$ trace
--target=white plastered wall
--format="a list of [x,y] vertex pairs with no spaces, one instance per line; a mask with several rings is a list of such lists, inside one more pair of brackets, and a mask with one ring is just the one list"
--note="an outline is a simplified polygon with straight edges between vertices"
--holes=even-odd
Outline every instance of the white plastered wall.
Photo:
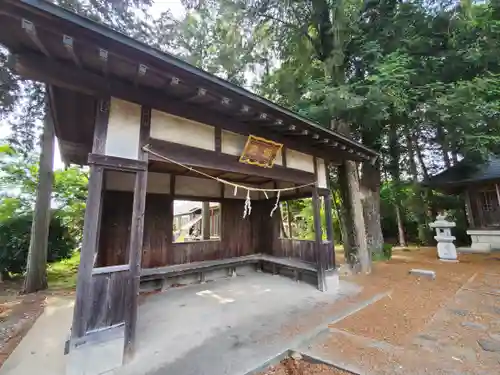
[[[135,183],[135,174],[133,173],[114,171],[106,171],[106,184],[105,186],[106,190],[121,191],[133,191]],[[147,193],[166,194],[170,193],[170,174],[149,172],[148,174],[147,187]]]
[[138,159],[139,151],[140,122],[141,114],[141,107],[139,105],[114,98],[111,98],[109,119],[106,139],[105,150],[106,155],[121,157],[131,159]]
[[165,113],[157,110],[153,110],[151,116],[151,137],[157,139],[212,151],[215,151],[215,131],[214,127]]
[[[243,135],[223,130],[221,133],[221,152],[227,154],[231,155],[240,156],[242,153],[248,138],[248,136]],[[282,156],[281,151],[276,155],[275,165],[282,165]]]
[[316,158],[317,166],[317,177],[318,187],[321,188],[326,188],[328,187],[326,177],[326,168],[324,160],[320,158]]
[[313,156],[294,150],[290,149],[286,149],[287,168],[289,168],[301,170],[312,173],[314,173],[314,160]]

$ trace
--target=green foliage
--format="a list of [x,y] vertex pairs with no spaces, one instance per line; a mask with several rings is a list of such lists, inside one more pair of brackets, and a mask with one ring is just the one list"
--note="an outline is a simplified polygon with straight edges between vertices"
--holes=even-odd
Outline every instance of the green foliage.
[[[31,233],[32,215],[26,214],[8,219],[0,223],[0,270],[3,274],[7,272],[16,274],[23,273],[26,267]],[[53,216],[51,220],[49,233],[47,261],[52,262],[71,256],[75,248],[76,244],[70,235],[68,229],[57,216]]]
[[65,289],[72,288],[76,288],[77,274],[80,261],[80,252],[75,251],[70,258],[62,259],[59,261],[49,264],[47,268],[47,279],[49,286],[49,288],[54,289],[64,288]]

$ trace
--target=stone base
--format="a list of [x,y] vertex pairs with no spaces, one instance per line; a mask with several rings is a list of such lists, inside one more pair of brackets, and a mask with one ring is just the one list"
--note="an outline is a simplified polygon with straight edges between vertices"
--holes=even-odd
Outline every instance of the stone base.
[[327,289],[327,292],[337,292],[339,288],[340,284],[339,272],[335,271],[327,271],[325,276],[325,280]]
[[123,365],[124,344],[125,340],[124,329],[124,324],[99,331],[91,332],[77,342],[70,343],[70,349],[67,362],[66,371],[66,375],[99,375],[110,371]]
[[486,250],[486,251],[482,249],[479,250],[471,248],[472,247],[461,247],[457,248],[457,250],[458,253],[467,254],[486,254],[490,253],[490,250]]
[[500,230],[492,229],[471,229],[466,232],[471,238],[471,249],[475,251],[475,252],[488,253],[494,250],[500,250]]
[[440,261],[445,262],[453,263],[457,263],[460,261],[456,259],[449,259],[439,258]]

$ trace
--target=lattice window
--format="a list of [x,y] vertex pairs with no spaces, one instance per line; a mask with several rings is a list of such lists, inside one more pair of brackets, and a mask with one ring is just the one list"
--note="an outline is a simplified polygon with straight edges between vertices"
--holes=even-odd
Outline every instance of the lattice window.
[[491,212],[496,210],[498,206],[498,199],[496,193],[496,191],[482,191],[481,194],[481,200],[482,210],[485,212]]

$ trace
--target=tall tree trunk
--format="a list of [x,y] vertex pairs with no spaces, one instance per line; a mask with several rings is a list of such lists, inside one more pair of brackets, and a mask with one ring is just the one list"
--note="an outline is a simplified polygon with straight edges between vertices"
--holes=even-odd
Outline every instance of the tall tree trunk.
[[437,131],[437,140],[441,146],[441,147],[443,158],[446,168],[450,168],[451,166],[451,162],[449,154],[449,147],[445,131],[443,127],[439,125],[438,124]]
[[405,235],[404,225],[399,205],[395,205],[395,210],[397,223],[398,231],[398,239],[400,247],[406,247],[407,245]]
[[409,167],[413,182],[416,199],[414,203],[414,208],[418,224],[418,235],[420,243],[425,244],[429,243],[429,234],[428,223],[429,221],[426,214],[428,210],[426,208],[427,206],[424,193],[418,179],[418,172],[415,160],[416,149],[415,147],[413,135],[408,132],[407,136],[406,136],[409,161]]
[[424,161],[422,152],[418,143],[418,141],[417,137],[413,135],[412,138],[412,143],[415,149],[417,158],[419,162],[425,180],[429,180],[429,175],[427,167]]
[[378,160],[374,166],[369,162],[364,162],[362,166],[362,175],[360,187],[362,201],[363,213],[368,251],[371,255],[375,253],[380,254],[383,252],[383,248],[384,240],[381,226],[380,203],[380,173]]
[[27,270],[23,289],[23,293],[32,293],[47,288],[47,278],[46,271],[48,239],[50,219],[50,208],[53,177],[54,132],[53,123],[49,107],[47,106],[45,115],[43,133],[41,139],[41,150],[39,166],[39,174],[36,201],[33,217],[29,250],[27,262]]
[[400,191],[401,187],[400,178],[400,166],[399,166],[401,154],[401,148],[397,130],[399,125],[391,123],[388,142],[389,148],[389,161],[387,164],[393,183],[393,197],[395,204],[395,211],[398,230],[398,241],[400,246],[403,247],[407,246],[406,242],[404,224],[403,218],[401,214],[401,210]]
[[[380,216],[380,185],[381,181],[380,160],[373,162],[362,162],[360,188],[362,199],[363,213],[365,224],[365,229],[369,254],[382,254],[384,241],[382,230]],[[367,129],[362,132],[362,139],[364,144],[380,152],[380,132],[373,129]]]
[[[371,273],[371,255],[368,250],[363,211],[358,173],[356,163],[352,161],[344,161],[338,168],[339,189],[342,201],[341,211],[343,231],[343,238],[345,258],[347,262],[354,271],[360,271],[364,273]],[[349,125],[340,121],[337,123],[337,130],[342,134],[349,136]]]

